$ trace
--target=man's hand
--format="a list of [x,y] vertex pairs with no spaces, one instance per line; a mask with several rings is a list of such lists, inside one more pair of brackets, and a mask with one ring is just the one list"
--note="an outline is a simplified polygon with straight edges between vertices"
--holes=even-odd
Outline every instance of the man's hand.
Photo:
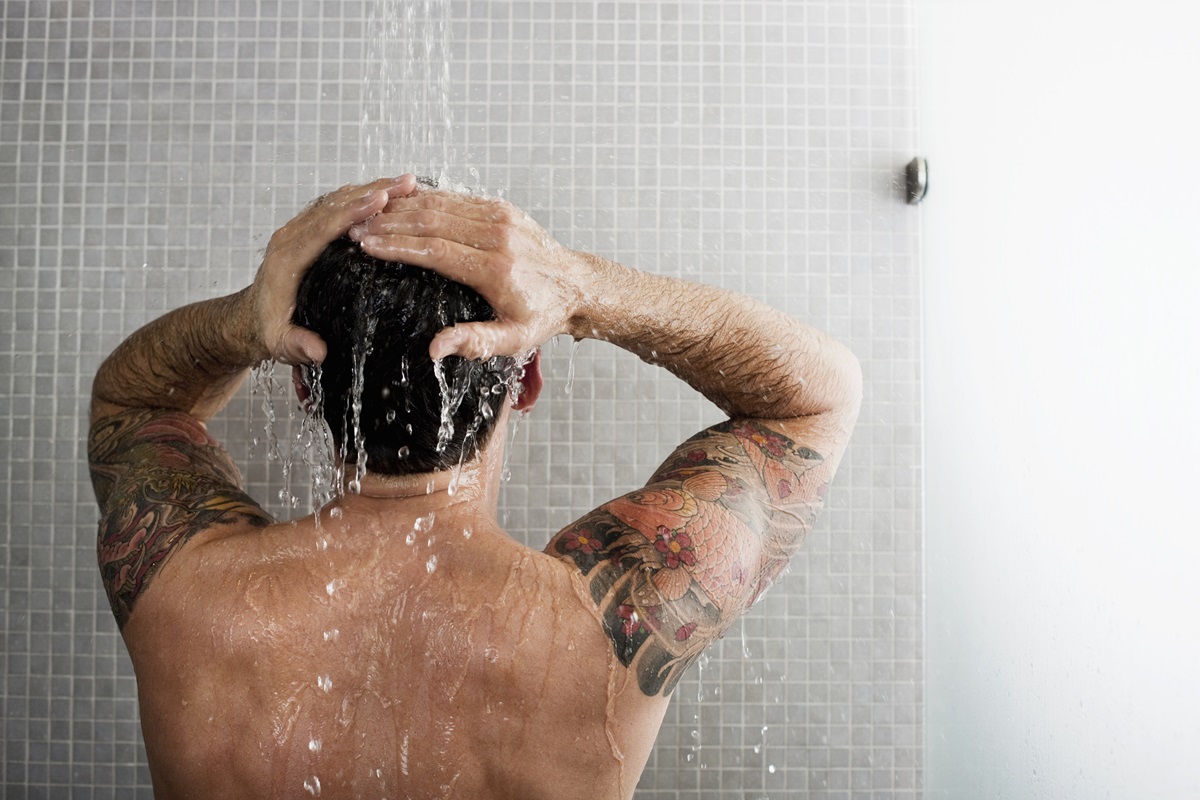
[[595,274],[583,255],[560,245],[529,216],[505,201],[421,188],[414,193],[394,192],[384,211],[349,231],[369,255],[426,268],[474,289],[494,308],[496,321],[459,324],[439,332],[430,345],[432,359],[455,355],[481,360],[496,355],[516,356],[529,352],[557,334],[570,332],[570,321],[580,306],[586,286]]
[[102,365],[93,384],[92,412],[94,421],[126,409],[178,410],[205,421],[226,404],[250,367],[271,358],[291,364],[320,363],[326,354],[325,344],[317,334],[291,324],[300,279],[328,244],[384,208],[390,197],[399,197],[414,190],[416,182],[412,174],[359,186],[346,186],[317,200],[272,235],[263,263],[252,285],[232,295],[199,302],[175,310],[143,327],[124,341]]
[[366,185],[348,185],[320,197],[272,235],[263,262],[247,296],[255,316],[254,341],[267,357],[289,364],[309,364],[322,362],[326,354],[326,345],[316,333],[292,324],[298,287],[304,274],[328,244],[346,233],[348,229],[383,210],[390,197],[399,199],[415,190],[416,182],[414,175],[407,174],[397,178],[381,179]]

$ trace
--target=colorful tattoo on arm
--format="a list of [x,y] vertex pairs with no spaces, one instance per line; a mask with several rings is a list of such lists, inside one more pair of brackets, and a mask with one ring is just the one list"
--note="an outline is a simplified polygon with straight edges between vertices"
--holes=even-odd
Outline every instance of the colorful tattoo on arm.
[[645,488],[609,502],[554,536],[546,551],[572,561],[586,579],[619,661],[636,672],[640,689],[648,696],[670,693],[688,666],[739,617],[783,570],[809,530],[821,506],[826,477],[821,474],[822,456],[758,422],[731,421],[694,435],[671,455]]
[[198,420],[181,412],[153,410],[130,410],[100,419],[93,424],[89,439],[89,462],[93,484],[101,511],[97,547],[99,566],[112,610],[120,628],[126,624],[134,605],[167,558],[195,534],[216,525],[248,524],[263,528],[274,520],[241,489],[241,476],[228,455]]

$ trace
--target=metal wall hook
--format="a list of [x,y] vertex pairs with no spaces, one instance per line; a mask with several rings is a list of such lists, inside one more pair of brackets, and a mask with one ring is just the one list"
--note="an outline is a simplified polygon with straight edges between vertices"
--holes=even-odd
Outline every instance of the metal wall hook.
[[914,205],[920,203],[925,197],[928,191],[928,163],[926,159],[915,157],[906,167],[906,200],[908,204]]

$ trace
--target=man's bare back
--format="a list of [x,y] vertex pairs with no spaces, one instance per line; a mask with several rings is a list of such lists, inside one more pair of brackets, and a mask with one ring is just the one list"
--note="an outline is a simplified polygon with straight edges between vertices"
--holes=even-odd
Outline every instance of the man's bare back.
[[[165,796],[244,797],[302,797],[302,786],[323,797],[435,797],[590,798],[628,795],[649,753],[668,698],[621,690],[624,678],[577,575],[564,562],[522,546],[493,525],[463,519],[450,508],[419,516],[389,508],[381,519],[362,498],[349,498],[340,517],[323,516],[319,529],[311,518],[261,529],[201,534],[163,569],[124,632],[139,676],[142,720],[157,786]],[[229,591],[213,588],[214,573]]]
[[[676,681],[782,571],[812,525],[857,415],[861,380],[852,355],[826,337],[761,304],[731,293],[641,273],[564,248],[503,202],[417,190],[411,176],[333,192],[276,233],[255,283],[243,293],[178,309],[131,336],[102,367],[94,388],[89,458],[102,514],[98,550],[105,585],[137,674],[143,731],[158,797],[398,797],[629,798],[644,767]],[[428,345],[429,356],[480,359],[525,352],[557,333],[608,341],[667,367],[726,410],[730,419],[683,442],[642,486],[562,528],[540,552],[514,541],[495,522],[508,408],[463,471],[362,475],[317,517],[278,523],[242,491],[237,468],[203,425],[235,392],[247,367],[269,356],[295,365],[322,360],[325,344],[291,320],[299,279],[325,245],[348,231],[370,256],[415,264],[476,289],[495,310],[495,320],[446,326]],[[536,357],[526,368],[511,408],[528,409],[541,386]]]

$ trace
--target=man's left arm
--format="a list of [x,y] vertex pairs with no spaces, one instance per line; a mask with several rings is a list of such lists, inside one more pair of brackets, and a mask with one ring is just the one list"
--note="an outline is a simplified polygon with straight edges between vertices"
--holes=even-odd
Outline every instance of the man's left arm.
[[266,526],[272,518],[242,490],[241,475],[223,447],[208,434],[204,423],[226,405],[252,365],[271,358],[290,364],[321,362],[326,348],[318,335],[290,323],[301,276],[329,242],[383,208],[391,194],[412,191],[413,178],[406,176],[361,186],[347,186],[316,201],[273,235],[254,284],[235,294],[186,306],[151,322],[124,341],[102,365],[93,383],[88,463],[101,513],[98,550],[101,571],[117,623],[123,627],[136,601],[165,560],[196,533],[218,525]]

